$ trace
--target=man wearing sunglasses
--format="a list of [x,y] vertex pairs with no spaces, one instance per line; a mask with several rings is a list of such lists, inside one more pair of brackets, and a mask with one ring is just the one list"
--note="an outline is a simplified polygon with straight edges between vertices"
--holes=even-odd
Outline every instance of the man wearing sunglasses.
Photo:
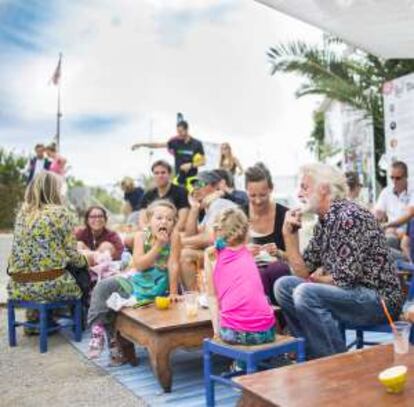
[[407,233],[407,224],[414,216],[414,194],[408,187],[408,169],[406,164],[401,161],[396,161],[392,163],[390,177],[392,184],[383,189],[374,208],[374,214],[379,221],[385,222],[384,226],[388,245],[393,249],[401,250],[401,241]]

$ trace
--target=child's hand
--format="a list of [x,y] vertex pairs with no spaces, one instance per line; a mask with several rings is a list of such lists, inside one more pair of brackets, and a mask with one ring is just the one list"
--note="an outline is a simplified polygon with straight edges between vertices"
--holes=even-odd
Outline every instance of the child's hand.
[[169,243],[170,241],[170,237],[166,230],[161,230],[157,232],[156,236],[156,240],[158,244],[162,247]]
[[260,253],[261,247],[260,245],[256,244],[248,244],[247,247],[248,249],[254,257],[258,255]]
[[169,297],[172,303],[173,302],[179,302],[183,300],[182,296],[181,296],[176,293],[171,293],[169,296]]
[[268,254],[272,256],[276,256],[278,252],[278,249],[275,243],[269,243],[262,246],[262,250],[265,250]]

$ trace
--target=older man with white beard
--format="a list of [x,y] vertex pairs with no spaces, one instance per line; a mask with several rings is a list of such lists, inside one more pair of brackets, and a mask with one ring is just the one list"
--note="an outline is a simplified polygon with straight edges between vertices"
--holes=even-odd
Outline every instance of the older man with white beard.
[[[357,204],[346,199],[347,186],[345,176],[336,169],[324,164],[310,164],[301,169],[299,197],[304,206],[301,210],[291,210],[286,214],[283,229],[287,257],[294,275],[280,278],[275,284],[274,289],[275,297],[285,314],[288,324],[294,336],[306,338],[307,353],[309,358],[318,358],[346,351],[346,345],[340,329],[341,324],[352,326],[379,324],[386,321],[380,302],[382,298],[393,317],[397,317],[401,309],[403,298],[396,270],[390,259],[384,233],[371,213]],[[301,226],[301,216],[305,212],[318,214],[319,220],[315,227],[312,239],[302,255],[299,250],[298,230]]]

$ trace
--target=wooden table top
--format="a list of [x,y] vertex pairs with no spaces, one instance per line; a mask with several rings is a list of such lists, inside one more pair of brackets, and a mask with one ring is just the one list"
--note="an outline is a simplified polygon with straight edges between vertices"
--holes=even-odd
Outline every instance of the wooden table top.
[[148,306],[140,308],[123,308],[119,313],[133,320],[139,324],[143,325],[155,331],[167,331],[179,328],[187,328],[201,326],[211,325],[210,313],[208,309],[201,308],[199,307],[197,316],[193,317],[187,317],[184,306],[184,303],[180,302],[180,303],[171,304],[169,308],[165,310],[159,310],[152,304]]
[[[410,347],[410,352],[406,355],[399,355],[395,359],[392,345],[380,345],[373,347],[299,364],[265,371],[233,379],[249,394],[253,394],[258,399],[271,405],[287,407],[292,406],[370,406],[414,406],[414,347]],[[382,370],[400,364],[406,365],[409,369],[405,391],[398,395],[387,394],[377,377]]]

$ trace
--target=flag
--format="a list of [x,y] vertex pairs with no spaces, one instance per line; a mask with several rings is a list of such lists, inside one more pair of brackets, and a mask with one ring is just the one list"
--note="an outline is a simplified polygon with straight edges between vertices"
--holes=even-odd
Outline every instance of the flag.
[[61,70],[62,54],[60,54],[59,57],[58,63],[54,72],[50,80],[54,85],[58,85],[60,80],[61,74]]

